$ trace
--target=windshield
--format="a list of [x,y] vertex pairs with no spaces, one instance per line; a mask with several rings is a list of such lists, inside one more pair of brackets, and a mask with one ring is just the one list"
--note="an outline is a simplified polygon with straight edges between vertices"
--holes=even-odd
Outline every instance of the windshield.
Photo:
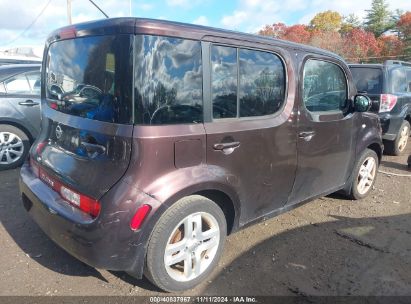
[[361,92],[365,92],[369,94],[382,94],[382,88],[383,78],[382,69],[377,68],[353,67],[350,68],[352,73],[353,79],[358,91]]
[[132,40],[130,35],[118,35],[114,36],[101,36],[81,38],[59,41],[51,45],[48,52],[46,75],[46,92],[47,102],[50,107],[61,112],[90,119],[116,123],[131,123],[132,117],[132,88]]

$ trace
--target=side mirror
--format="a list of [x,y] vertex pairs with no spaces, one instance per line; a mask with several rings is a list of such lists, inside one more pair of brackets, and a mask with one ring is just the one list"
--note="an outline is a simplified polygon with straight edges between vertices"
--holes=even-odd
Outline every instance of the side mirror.
[[361,94],[357,94],[354,98],[354,108],[356,112],[365,112],[370,110],[372,103],[371,99],[367,96]]

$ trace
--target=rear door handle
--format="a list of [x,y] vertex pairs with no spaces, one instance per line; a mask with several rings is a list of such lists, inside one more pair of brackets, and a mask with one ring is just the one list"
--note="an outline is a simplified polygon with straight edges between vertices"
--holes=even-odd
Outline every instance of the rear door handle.
[[304,132],[300,132],[299,134],[299,138],[301,138],[305,140],[306,141],[310,141],[315,135],[316,134],[315,131],[306,131]]
[[214,150],[220,151],[224,153],[226,155],[233,153],[235,149],[239,147],[240,146],[240,142],[238,141],[234,141],[232,142],[226,143],[222,143],[214,144],[213,147]]
[[227,155],[227,154],[231,154],[234,150],[240,146],[240,142],[231,142],[227,143],[218,143],[213,145],[213,149],[219,151],[220,151]]
[[213,145],[213,148],[216,150],[223,150],[229,148],[235,148],[239,146],[240,146],[240,142],[231,142],[229,143],[218,143]]
[[39,103],[29,99],[30,100],[22,101],[24,102],[19,102],[19,105],[28,106],[32,106],[39,105]]

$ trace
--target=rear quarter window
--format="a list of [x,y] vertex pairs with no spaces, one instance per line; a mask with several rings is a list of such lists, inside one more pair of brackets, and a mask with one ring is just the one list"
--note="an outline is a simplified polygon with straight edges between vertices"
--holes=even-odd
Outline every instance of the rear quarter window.
[[403,68],[396,68],[391,71],[391,92],[394,93],[406,93],[408,88],[407,78],[406,74],[406,70]]
[[280,58],[275,54],[269,52],[225,46],[213,45],[211,49],[211,63],[212,69],[211,73],[212,85],[213,118],[217,119],[221,118],[250,117],[271,115],[279,111],[283,106],[285,99],[286,77],[284,66]]
[[135,66],[134,79],[135,101],[135,123],[147,125],[186,124],[203,123],[202,70],[201,53],[201,43],[197,41],[167,37],[147,35],[137,35],[135,39]]

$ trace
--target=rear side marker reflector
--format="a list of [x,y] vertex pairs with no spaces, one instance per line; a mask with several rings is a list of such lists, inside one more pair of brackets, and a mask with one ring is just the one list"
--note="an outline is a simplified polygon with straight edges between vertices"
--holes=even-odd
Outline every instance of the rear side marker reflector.
[[137,210],[130,223],[130,228],[133,230],[138,230],[141,226],[144,221],[144,220],[148,214],[151,210],[151,207],[152,206],[144,204],[146,205],[143,205]]

